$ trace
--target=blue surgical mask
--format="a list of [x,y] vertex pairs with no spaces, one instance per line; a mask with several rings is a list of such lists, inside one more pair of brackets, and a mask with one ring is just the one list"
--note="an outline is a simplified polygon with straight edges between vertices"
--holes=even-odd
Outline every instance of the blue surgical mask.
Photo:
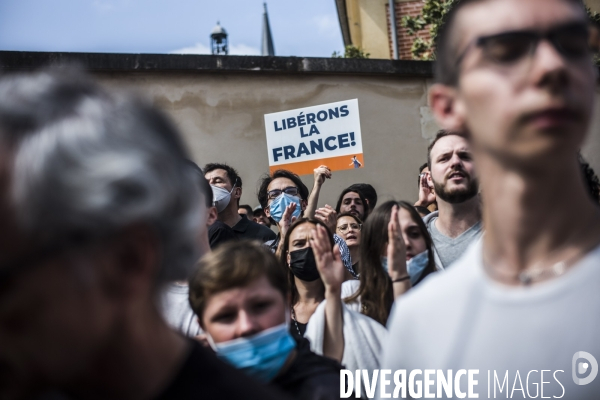
[[277,222],[281,221],[282,218],[287,206],[293,203],[296,203],[296,208],[292,216],[295,217],[299,217],[301,212],[301,205],[299,197],[288,195],[287,193],[283,193],[273,200],[269,206],[271,217]]
[[275,327],[268,329],[250,337],[244,337],[221,343],[215,344],[209,336],[209,342],[216,352],[218,357],[230,363],[238,369],[263,382],[269,382],[276,376],[283,366],[292,351],[296,347],[296,343],[288,331],[288,324],[284,323]]
[[429,260],[428,251],[424,251],[410,259],[407,263],[407,271],[410,277],[411,284],[414,285],[421,277],[424,270],[427,266],[429,264]]
[[381,257],[381,263],[383,268],[387,273],[388,271],[388,257],[384,256]]

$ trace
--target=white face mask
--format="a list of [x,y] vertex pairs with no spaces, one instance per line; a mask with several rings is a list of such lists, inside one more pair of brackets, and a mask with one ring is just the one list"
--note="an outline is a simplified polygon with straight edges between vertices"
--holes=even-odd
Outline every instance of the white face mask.
[[235,185],[229,193],[226,189],[211,185],[213,193],[213,205],[217,208],[217,212],[220,213],[227,207],[230,202],[231,198],[231,194],[235,187]]

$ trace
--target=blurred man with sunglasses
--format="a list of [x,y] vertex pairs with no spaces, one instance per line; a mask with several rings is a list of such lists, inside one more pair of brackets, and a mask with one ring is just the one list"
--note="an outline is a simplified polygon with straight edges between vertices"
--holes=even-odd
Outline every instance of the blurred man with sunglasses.
[[[481,184],[482,212],[486,232],[447,273],[434,276],[398,302],[390,323],[390,341],[385,353],[382,368],[399,369],[442,369],[446,370],[477,369],[475,392],[484,397],[489,387],[501,396],[510,396],[581,399],[597,398],[600,388],[597,361],[600,357],[600,247],[600,211],[587,194],[578,164],[577,154],[584,141],[592,115],[597,76],[589,46],[588,20],[583,4],[575,0],[463,0],[449,13],[437,43],[436,84],[430,89],[430,101],[438,122],[444,129],[468,133]],[[466,376],[462,379],[461,392],[466,392]]]

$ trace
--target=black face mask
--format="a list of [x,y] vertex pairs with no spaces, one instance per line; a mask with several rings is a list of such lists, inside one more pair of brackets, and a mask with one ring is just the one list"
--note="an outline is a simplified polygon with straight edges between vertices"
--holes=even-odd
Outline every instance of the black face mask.
[[303,281],[311,282],[320,278],[320,276],[316,264],[314,253],[311,247],[307,247],[307,248],[290,252],[290,268],[295,277]]

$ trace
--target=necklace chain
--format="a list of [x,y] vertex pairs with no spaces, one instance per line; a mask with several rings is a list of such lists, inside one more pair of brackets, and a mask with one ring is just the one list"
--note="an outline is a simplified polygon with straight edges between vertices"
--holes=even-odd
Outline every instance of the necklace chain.
[[293,320],[298,333],[301,338],[303,336],[301,332],[300,331],[297,321],[294,308],[292,305],[291,309],[291,313],[292,319]]
[[[555,263],[549,268],[541,267],[522,271],[515,277],[522,285],[527,286],[531,285],[533,282],[538,281],[544,278],[553,278],[565,274],[570,266],[574,265],[576,260],[585,255],[599,244],[596,240],[590,245],[586,246],[582,251],[579,251],[575,254]],[[493,275],[500,276],[500,274],[489,266],[489,265],[482,256],[484,268]],[[588,228],[595,223],[596,219],[590,217],[590,221],[582,231],[586,232]],[[569,239],[575,238],[578,233],[574,233]],[[556,253],[556,250],[550,254]]]

